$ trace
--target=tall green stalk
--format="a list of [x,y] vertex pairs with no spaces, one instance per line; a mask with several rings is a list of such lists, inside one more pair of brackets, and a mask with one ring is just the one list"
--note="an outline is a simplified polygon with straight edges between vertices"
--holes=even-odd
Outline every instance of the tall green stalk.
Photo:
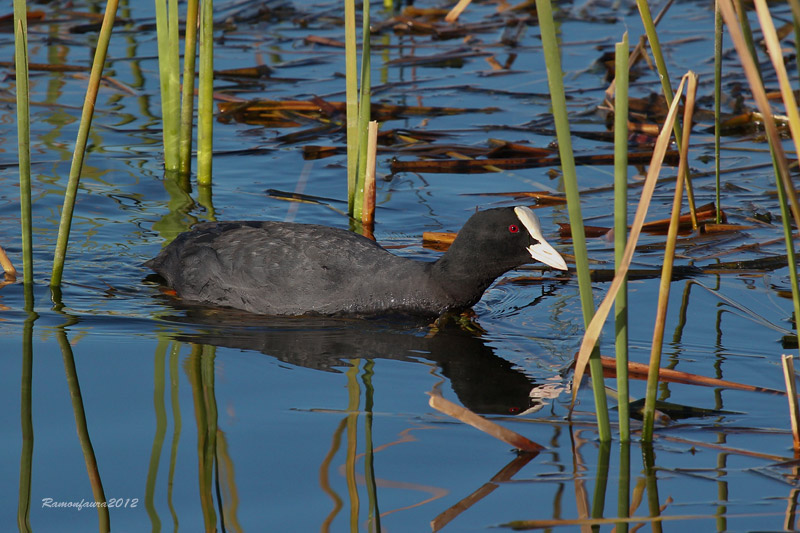
[[358,140],[358,169],[356,179],[354,204],[352,210],[352,216],[358,220],[362,220],[362,213],[364,205],[364,186],[367,169],[368,127],[371,115],[371,72],[370,49],[370,29],[369,24],[370,18],[369,1],[363,1],[362,48],[360,90],[358,105],[358,120],[357,124]]
[[[567,112],[560,58],[550,0],[536,0],[544,52],[547,68],[549,85],[569,214],[579,288],[585,326],[588,326],[594,313],[594,305],[582,213]],[[611,440],[611,433],[603,377],[603,370],[596,345],[589,360],[598,426],[598,435],[601,441]]]
[[742,1],[743,0],[734,0],[735,9],[737,16],[746,45],[750,55],[758,65],[758,58],[757,51],[748,17],[747,10]]
[[118,0],[108,0],[98,40],[81,118],[68,181],[61,213],[61,217],[50,284],[52,288],[60,285],[61,283],[73,212],[85,155],[85,151],[102,74],[118,4]]
[[[637,4],[650,47],[652,53],[654,58],[661,83],[664,96],[668,107],[672,104],[674,93],[656,29],[649,7],[647,0],[637,0]],[[698,227],[695,208],[694,196],[691,181],[688,172],[683,177],[686,182],[687,195],[689,203],[692,224],[695,229]],[[682,133],[680,122],[676,121],[673,127],[676,144],[680,150],[681,145]]]
[[[626,31],[621,42],[616,44],[614,138],[615,136],[614,229],[615,263],[619,269],[627,242],[628,220],[627,214],[628,146],[628,120],[629,50],[628,35]],[[615,303],[616,363],[620,441],[625,442],[630,441],[629,391],[628,378],[628,296],[626,279],[622,285],[616,297]]]
[[723,22],[716,0],[715,2],[715,23],[714,46],[714,141],[715,167],[715,207],[716,214],[715,221],[717,224],[721,223],[721,182],[720,178],[721,174],[720,150],[721,146],[721,101],[722,97],[721,88],[722,60],[722,42]]
[[14,0],[15,54],[15,71],[16,87],[19,173],[22,245],[23,255],[23,277],[25,285],[33,283],[33,265],[31,179],[30,135],[29,88],[27,33],[27,16],[25,0]]
[[161,103],[165,169],[169,171],[179,171],[180,161],[179,145],[180,137],[180,89],[179,60],[179,33],[178,4],[177,0],[169,0],[169,6],[166,0],[155,0],[157,38],[159,62],[159,74],[161,93]]
[[179,137],[179,171],[184,174],[189,174],[191,170],[193,122],[194,116],[194,104],[195,72],[197,45],[198,0],[188,0],[187,5],[184,36],[184,67],[183,71]]
[[200,185],[211,185],[212,175],[213,129],[214,104],[213,99],[214,64],[213,51],[213,0],[203,0],[201,12],[200,59],[199,75],[200,79],[198,99],[198,138],[197,161],[197,180]]
[[345,47],[346,65],[345,69],[346,85],[346,125],[347,147],[348,210],[352,217],[355,203],[357,180],[358,156],[358,105],[357,66],[355,16],[355,0],[345,0]]

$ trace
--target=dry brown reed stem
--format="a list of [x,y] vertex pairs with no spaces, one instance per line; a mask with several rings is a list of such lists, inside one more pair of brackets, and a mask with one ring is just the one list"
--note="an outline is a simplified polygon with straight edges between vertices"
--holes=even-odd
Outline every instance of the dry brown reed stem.
[[590,355],[598,339],[619,290],[629,269],[638,240],[657,181],[670,138],[680,101],[680,96],[686,83],[687,76],[683,76],[672,104],[669,109],[665,122],[657,139],[648,173],[641,194],[640,199],[623,256],[615,276],[604,299],[596,311],[585,333],[576,362],[573,383],[573,406]]
[[510,430],[476,414],[470,410],[449,401],[442,396],[437,386],[428,393],[430,396],[429,405],[433,408],[460,421],[470,425],[520,450],[528,452],[538,452],[544,449],[544,447],[511,430]]
[[4,249],[0,245],[0,266],[2,266],[7,278],[16,279],[18,273],[17,271],[8,257]]
[[445,21],[451,23],[456,22],[461,14],[471,2],[471,0],[460,0],[451,10],[445,17]]
[[681,154],[666,244],[652,341],[647,383],[647,390],[643,416],[643,430],[642,439],[647,442],[652,440],[653,425],[655,421],[655,405],[664,335],[677,238],[680,221],[680,214],[683,195],[683,189],[685,172],[688,165],[687,161],[688,149],[697,84],[697,75],[691,71],[683,78],[688,80],[682,133]]
[[800,412],[798,406],[798,402],[795,378],[795,374],[793,360],[793,356],[784,354],[782,357],[782,363],[787,391],[787,396],[789,404],[790,415],[790,419],[793,437],[793,443],[795,452],[800,452],[800,427],[798,424],[798,418],[800,418]]
[[362,212],[362,224],[366,227],[371,228],[374,223],[375,216],[376,186],[375,180],[376,174],[376,158],[378,129],[378,125],[377,121],[370,121],[368,127],[367,149],[363,207]]

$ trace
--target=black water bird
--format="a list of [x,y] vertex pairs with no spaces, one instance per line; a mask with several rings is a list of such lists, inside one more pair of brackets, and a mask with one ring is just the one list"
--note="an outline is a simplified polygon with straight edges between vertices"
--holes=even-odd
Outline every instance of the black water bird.
[[160,275],[179,297],[187,301],[236,308],[259,314],[291,316],[308,315],[374,315],[395,313],[436,317],[446,312],[459,312],[475,304],[495,279],[512,269],[535,259],[557,269],[567,270],[565,261],[544,238],[537,216],[527,206],[480,210],[468,219],[447,252],[433,263],[395,256],[370,239],[345,230],[318,225],[265,221],[202,223],[180,235],[156,257],[145,264]]

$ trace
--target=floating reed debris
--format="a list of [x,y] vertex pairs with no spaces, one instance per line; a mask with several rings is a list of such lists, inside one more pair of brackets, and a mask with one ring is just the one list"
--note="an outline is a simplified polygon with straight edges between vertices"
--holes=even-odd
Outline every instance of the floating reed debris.
[[[318,121],[322,119],[340,119],[346,112],[346,102],[330,101],[317,97],[310,100],[266,100],[260,99],[243,102],[222,102],[218,104],[219,114],[218,119],[222,122],[233,121],[257,125],[271,125],[275,122],[287,121],[287,117],[295,117],[295,120],[305,119],[311,121]],[[471,108],[428,106],[414,106],[371,103],[371,118],[380,122],[407,116],[442,116],[472,113],[493,113],[499,111],[497,107]]]
[[[401,161],[394,159],[391,163],[391,169],[393,173],[406,172],[429,173],[476,173],[495,172],[499,169],[511,169],[534,168],[558,166],[563,164],[561,158],[557,156],[550,155],[541,157],[524,157],[477,159],[420,160],[416,161]],[[599,154],[595,155],[572,156],[576,165],[614,165],[614,154]],[[652,158],[653,151],[629,153],[628,159],[630,164],[648,164]],[[676,151],[668,151],[664,156],[667,163],[673,163],[678,161],[680,154]]]
[[464,423],[468,424],[522,451],[537,453],[544,449],[544,447],[511,430],[510,430],[444,398],[436,385],[429,394],[430,398],[429,405],[433,408]]
[[8,257],[4,249],[0,245],[0,265],[3,269],[5,274],[6,279],[10,278],[15,280],[18,274],[10,259]]
[[[782,391],[774,389],[703,376],[662,367],[659,371],[659,378],[661,382],[676,383],[709,387],[714,387],[779,395],[784,395]],[[628,362],[627,368],[630,379],[647,380],[649,368],[646,364],[634,362]],[[617,366],[615,358],[603,356],[601,360],[605,376],[610,377],[615,377],[617,370]]]

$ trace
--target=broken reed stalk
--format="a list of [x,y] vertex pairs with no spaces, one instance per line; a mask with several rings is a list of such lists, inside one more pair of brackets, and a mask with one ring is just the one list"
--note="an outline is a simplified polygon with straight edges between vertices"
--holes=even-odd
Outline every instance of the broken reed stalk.
[[366,192],[365,181],[368,170],[368,146],[369,124],[371,117],[371,76],[370,45],[370,14],[369,10],[370,2],[362,2],[362,16],[363,20],[362,31],[362,45],[360,89],[358,107],[358,168],[356,190],[357,190],[355,206],[353,215],[360,219],[363,211],[363,203]]
[[166,171],[177,171],[180,167],[180,81],[179,66],[180,62],[178,0],[169,0],[169,6],[166,0],[158,0],[155,5],[161,100],[164,161]]
[[213,0],[203,0],[200,16],[200,50],[198,108],[197,161],[197,180],[199,185],[204,186],[211,185],[212,177],[213,129],[214,108],[213,95],[214,70],[213,45]]
[[[627,31],[623,36],[622,42],[616,43],[615,50],[616,59],[615,66],[614,145],[615,163],[614,200],[614,226],[615,268],[619,269],[627,239],[627,197],[628,163],[627,159],[628,145],[628,124],[629,47]],[[629,391],[628,382],[628,319],[627,296],[627,277],[626,275],[615,301],[615,318],[618,406],[620,441],[625,442],[630,441]]]
[[51,287],[60,287],[76,197],[84,160],[86,146],[104,65],[118,5],[118,0],[108,0],[99,34],[82,113],[71,165],[70,172],[63,203],[50,283]]
[[655,419],[656,397],[667,312],[678,231],[683,194],[684,176],[688,167],[688,150],[697,85],[697,75],[693,72],[689,72],[683,124],[683,137],[681,145],[681,155],[676,182],[670,223],[667,236],[652,343],[643,416],[642,441],[647,442],[652,442],[653,432]]
[[[666,100],[667,106],[671,105],[674,95],[668,71],[661,48],[657,32],[652,17],[647,0],[638,0],[636,1],[651,50],[662,85],[662,91]],[[689,206],[693,228],[697,231],[698,225],[696,216],[694,196],[690,178],[687,170],[686,174],[682,177],[686,180],[687,195],[689,200]],[[676,121],[674,129],[676,144],[680,150],[682,134],[680,124]]]
[[[670,107],[661,130],[655,144],[652,158],[645,181],[642,187],[636,212],[630,230],[624,253],[607,293],[587,328],[576,360],[574,374],[572,403],[574,404],[585,369],[602,330],[605,321],[609,314],[613,303],[625,277],[628,272],[656,184],[669,143],[673,126],[678,110],[679,98],[675,98]],[[677,95],[681,94],[686,81],[685,75],[678,88]],[[593,366],[590,371],[595,372]]]
[[[564,186],[567,200],[575,258],[576,268],[585,327],[589,326],[595,311],[589,269],[584,226],[580,203],[580,196],[572,148],[560,56],[550,0],[536,0],[536,4],[548,76],[548,81],[560,155]],[[588,361],[592,372],[592,383],[598,427],[598,436],[601,441],[608,441],[611,437],[610,424],[599,350],[593,343],[591,355]],[[577,389],[579,383],[577,379],[573,389]]]
[[[21,228],[23,260],[23,279],[25,284],[33,283],[33,258],[32,225],[30,130],[28,53],[27,38],[27,13],[25,0],[14,0],[15,56],[16,109],[18,136],[18,151],[19,171]],[[17,272],[0,247],[0,260],[7,275],[16,278]]]
[[795,452],[800,452],[800,426],[797,421],[800,417],[800,411],[798,407],[798,402],[795,375],[793,360],[793,356],[784,354],[782,357],[782,364],[786,387],[787,396],[789,405],[790,419],[793,437],[793,445]]
[[376,189],[375,176],[376,178],[376,158],[378,131],[378,121],[370,121],[368,129],[366,157],[366,170],[364,188],[364,195],[361,221],[365,228],[371,229],[374,225],[375,213]]
[[354,219],[361,220],[363,208],[365,181],[367,170],[367,147],[368,125],[371,118],[371,77],[369,11],[369,2],[363,2],[362,48],[360,82],[356,77],[357,67],[355,21],[355,6],[350,4],[355,0],[345,0],[345,35],[346,81],[347,161],[348,191],[348,213]]
[[187,0],[187,6],[184,35],[184,64],[182,82],[181,106],[179,140],[179,172],[188,175],[191,171],[192,141],[194,110],[195,69],[197,50],[198,0]]

